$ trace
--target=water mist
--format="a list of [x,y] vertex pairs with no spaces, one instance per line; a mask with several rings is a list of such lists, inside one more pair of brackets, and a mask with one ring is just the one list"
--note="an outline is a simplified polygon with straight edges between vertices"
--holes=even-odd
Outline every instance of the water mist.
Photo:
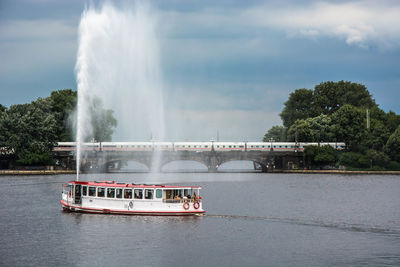
[[[163,91],[158,42],[156,29],[157,21],[156,12],[145,2],[137,1],[132,5],[125,5],[121,7],[117,7],[108,2],[104,3],[99,7],[90,6],[83,12],[79,27],[79,46],[76,67],[78,94],[76,139],[77,143],[77,180],[79,176],[79,170],[82,154],[82,144],[90,135],[92,131],[91,127],[89,109],[94,96],[102,100],[105,108],[114,110],[114,115],[119,123],[113,137],[119,139],[113,141],[147,141],[151,138],[156,141],[162,141],[164,134]],[[157,155],[153,160],[154,169],[158,169],[160,159]]]

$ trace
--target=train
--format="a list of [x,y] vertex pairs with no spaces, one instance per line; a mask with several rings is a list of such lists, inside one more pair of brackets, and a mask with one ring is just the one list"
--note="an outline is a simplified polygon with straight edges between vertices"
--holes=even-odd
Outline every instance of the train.
[[[294,152],[298,151],[302,152],[306,146],[314,145],[317,146],[330,146],[338,150],[342,150],[345,149],[345,142],[323,142],[319,143],[291,142],[220,142],[210,141],[208,142],[105,142],[83,143],[83,151],[123,151],[138,152],[163,151],[182,152],[186,151],[195,152],[207,152],[214,151],[218,152],[231,151],[240,151],[244,152],[257,151],[271,151]],[[74,142],[58,142],[56,146],[54,146],[53,151],[57,152],[62,151],[75,151],[76,143]]]

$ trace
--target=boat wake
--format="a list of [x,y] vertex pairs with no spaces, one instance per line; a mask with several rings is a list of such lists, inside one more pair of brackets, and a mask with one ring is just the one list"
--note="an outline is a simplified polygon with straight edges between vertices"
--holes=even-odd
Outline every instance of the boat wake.
[[234,215],[228,215],[206,214],[199,215],[200,216],[214,218],[236,219],[249,220],[254,220],[285,223],[307,226],[321,227],[356,232],[361,232],[381,234],[387,235],[395,237],[400,238],[400,229],[392,229],[374,226],[363,225],[357,224],[337,223],[333,223],[325,222],[318,220],[308,220],[292,218],[267,217],[261,216]]

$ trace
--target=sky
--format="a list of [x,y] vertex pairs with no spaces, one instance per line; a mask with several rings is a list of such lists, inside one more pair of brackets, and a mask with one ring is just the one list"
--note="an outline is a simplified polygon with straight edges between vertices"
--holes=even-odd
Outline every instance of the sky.
[[[201,0],[159,0],[150,2],[157,15],[157,28],[159,40],[167,129],[165,139],[175,141],[206,141],[218,138],[222,141],[260,141],[267,130],[273,126],[282,124],[279,114],[290,93],[299,88],[312,88],[322,82],[345,80],[364,84],[382,109],[388,111],[400,112],[400,1],[307,1],[243,1],[225,0],[221,1]],[[30,102],[40,97],[48,97],[51,91],[67,88],[76,89],[75,67],[78,47],[78,27],[82,13],[88,2],[76,0],[0,0],[0,104],[7,106]],[[118,139],[122,137],[117,130],[114,141],[123,141]],[[98,4],[102,1],[90,1]]]

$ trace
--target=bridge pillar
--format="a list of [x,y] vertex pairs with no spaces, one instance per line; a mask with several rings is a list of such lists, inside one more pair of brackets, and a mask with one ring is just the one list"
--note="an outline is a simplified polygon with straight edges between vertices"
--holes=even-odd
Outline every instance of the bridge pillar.
[[220,165],[217,157],[215,152],[213,151],[211,155],[209,156],[208,161],[207,168],[208,166],[208,172],[217,172],[217,170],[219,166]]

